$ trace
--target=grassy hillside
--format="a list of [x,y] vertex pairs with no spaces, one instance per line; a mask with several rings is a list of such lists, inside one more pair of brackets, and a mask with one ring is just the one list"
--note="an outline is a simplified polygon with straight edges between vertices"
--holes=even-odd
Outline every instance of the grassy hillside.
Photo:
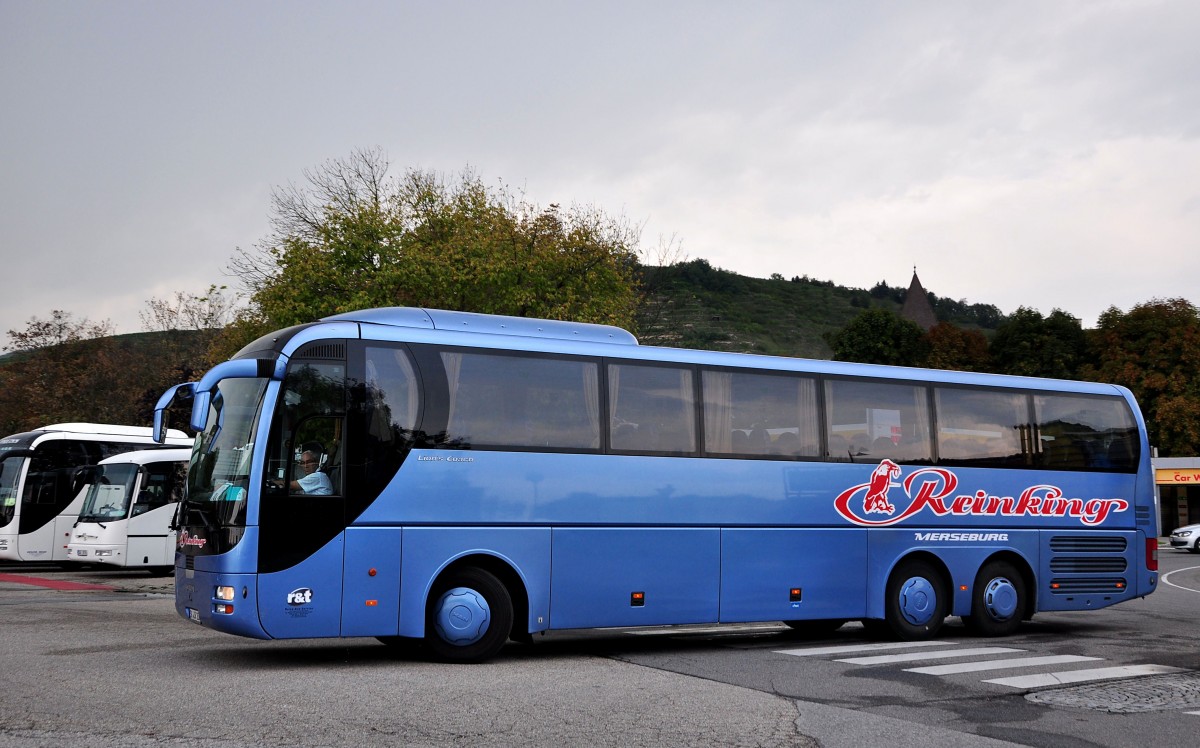
[[[823,335],[840,330],[859,313],[868,308],[881,308],[899,313],[906,291],[880,283],[871,290],[849,288],[805,277],[761,279],[747,277],[713,267],[701,259],[668,267],[644,269],[649,295],[638,316],[638,338],[643,344],[825,359],[832,355]],[[1004,319],[997,308],[986,305],[970,305],[929,294],[940,320],[989,333]]]

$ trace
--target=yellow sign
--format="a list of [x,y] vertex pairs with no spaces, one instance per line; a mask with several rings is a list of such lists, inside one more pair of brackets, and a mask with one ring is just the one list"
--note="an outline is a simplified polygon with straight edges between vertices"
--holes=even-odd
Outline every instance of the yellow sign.
[[1156,483],[1162,485],[1195,485],[1200,486],[1200,469],[1156,469]]

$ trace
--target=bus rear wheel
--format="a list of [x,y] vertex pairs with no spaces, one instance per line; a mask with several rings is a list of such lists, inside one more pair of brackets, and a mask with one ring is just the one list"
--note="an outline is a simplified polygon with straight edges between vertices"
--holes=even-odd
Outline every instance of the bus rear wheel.
[[1026,595],[1024,579],[1010,562],[995,561],[985,565],[976,576],[972,597],[971,613],[963,618],[964,625],[979,635],[992,637],[1009,635],[1019,627],[1025,609]]
[[510,595],[502,583],[492,574],[482,569],[470,567],[451,572],[441,579],[434,588],[427,606],[425,642],[428,648],[436,658],[451,662],[477,662],[488,659],[498,653],[508,639],[512,627],[513,609]]
[[909,560],[901,563],[893,572],[888,581],[885,602],[885,620],[890,631],[897,639],[908,641],[927,639],[935,636],[943,623],[947,613],[947,600],[944,581],[941,573],[933,564],[922,560]]

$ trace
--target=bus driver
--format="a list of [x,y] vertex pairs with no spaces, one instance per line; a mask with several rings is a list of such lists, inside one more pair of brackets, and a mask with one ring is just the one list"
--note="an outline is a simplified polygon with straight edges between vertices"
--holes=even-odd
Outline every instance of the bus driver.
[[289,485],[289,491],[314,495],[331,495],[333,491],[332,483],[328,475],[317,470],[320,460],[319,453],[311,449],[306,449],[302,453],[298,464],[305,475],[297,480],[292,480]]

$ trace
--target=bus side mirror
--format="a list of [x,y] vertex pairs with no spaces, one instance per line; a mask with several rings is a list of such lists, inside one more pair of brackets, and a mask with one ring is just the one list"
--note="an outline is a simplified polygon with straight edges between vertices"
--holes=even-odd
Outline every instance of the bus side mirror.
[[87,484],[95,482],[98,471],[97,466],[84,466],[76,469],[72,478],[72,495],[77,495]]
[[192,400],[195,392],[195,383],[185,383],[171,387],[161,396],[155,406],[153,436],[154,441],[160,444],[164,443],[169,425],[169,410],[177,402],[182,402]]

